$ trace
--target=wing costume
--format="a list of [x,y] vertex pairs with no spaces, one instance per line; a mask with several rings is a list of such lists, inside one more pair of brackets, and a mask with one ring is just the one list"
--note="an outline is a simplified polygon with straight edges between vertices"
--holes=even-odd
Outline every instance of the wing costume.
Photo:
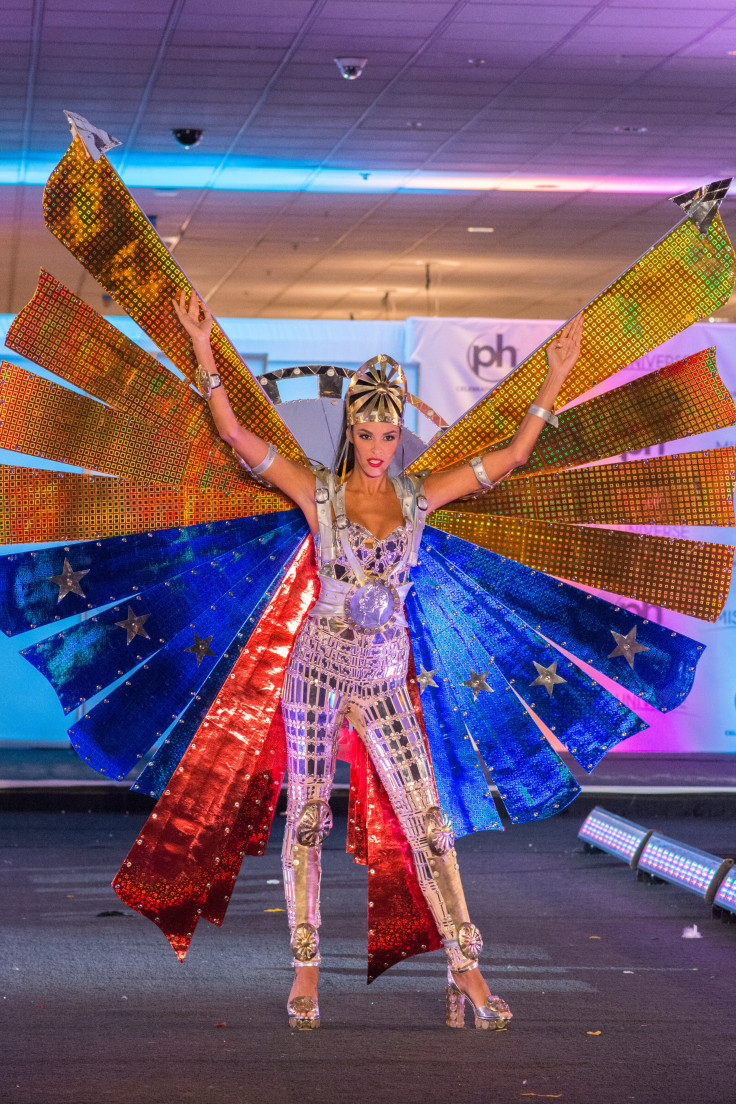
[[[158,801],[113,883],[120,897],[157,924],[183,960],[199,918],[221,924],[243,859],[264,852],[286,766],[279,697],[291,644],[317,593],[316,573],[302,515],[285,496],[250,479],[214,432],[204,404],[188,383],[194,368],[191,346],[168,304],[176,291],[192,287],[103,154],[93,156],[78,133],[45,187],[46,225],[161,350],[174,372],[138,347],[43,270],[33,299],[12,324],[7,345],[60,378],[58,385],[4,361],[0,370],[0,446],[84,469],[53,472],[26,466],[0,468],[0,542],[37,545],[4,559],[0,568],[0,626],[51,684],[70,719],[70,740],[82,759],[110,778],[123,779],[155,745],[157,750],[133,785]],[[708,349],[562,411],[558,430],[546,425],[528,462],[500,486],[431,515],[406,606],[415,668],[408,685],[429,749],[441,802],[459,834],[502,827],[494,792],[514,823],[551,816],[574,799],[580,788],[546,736],[550,730],[587,771],[618,742],[647,726],[594,679],[597,672],[664,712],[680,704],[692,684],[702,645],[582,589],[582,585],[715,621],[729,591],[733,547],[622,531],[614,525],[733,525],[734,448],[726,448],[626,462],[601,462],[629,451],[736,424],[736,410]],[[584,351],[560,398],[566,404],[726,302],[734,284],[734,253],[717,210],[726,181],[679,199],[685,218],[587,306]],[[400,959],[440,945],[414,875],[410,852],[375,771],[357,739],[352,748],[348,849],[369,868],[369,981]],[[411,462],[410,473],[445,469],[505,444],[535,395],[546,369],[545,344]],[[214,356],[238,420],[293,460],[305,462],[309,443],[299,442],[218,325],[214,326]]]

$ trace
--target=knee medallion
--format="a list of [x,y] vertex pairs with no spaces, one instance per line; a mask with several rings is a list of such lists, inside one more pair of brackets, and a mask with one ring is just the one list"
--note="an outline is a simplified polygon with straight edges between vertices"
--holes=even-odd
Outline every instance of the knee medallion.
[[301,963],[310,962],[316,958],[319,947],[319,935],[315,926],[304,921],[295,927],[291,941],[291,949],[295,960]]
[[426,812],[426,829],[428,844],[431,852],[438,856],[444,856],[453,848],[455,841],[454,827],[451,820],[441,810],[438,806],[433,806]]
[[319,799],[307,802],[300,814],[296,830],[296,837],[299,844],[306,847],[313,847],[321,844],[333,827],[333,819],[330,807],[326,801]]

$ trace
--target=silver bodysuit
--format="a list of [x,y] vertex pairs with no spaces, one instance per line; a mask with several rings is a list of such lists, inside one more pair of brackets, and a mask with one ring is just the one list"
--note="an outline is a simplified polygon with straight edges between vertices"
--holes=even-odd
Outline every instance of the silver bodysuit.
[[282,699],[288,758],[288,807],[282,859],[294,965],[319,963],[321,844],[333,822],[328,803],[334,774],[340,726],[346,716],[365,745],[411,848],[418,882],[432,913],[454,970],[473,967],[482,943],[478,929],[470,923],[458,870],[451,823],[441,814],[431,764],[406,686],[409,641],[402,601],[410,587],[409,568],[416,560],[426,509],[420,481],[407,475],[393,481],[404,515],[404,523],[382,540],[345,516],[344,489],[337,486],[332,474],[318,480],[316,496],[320,532],[315,538],[321,592],[297,637],[286,670]]

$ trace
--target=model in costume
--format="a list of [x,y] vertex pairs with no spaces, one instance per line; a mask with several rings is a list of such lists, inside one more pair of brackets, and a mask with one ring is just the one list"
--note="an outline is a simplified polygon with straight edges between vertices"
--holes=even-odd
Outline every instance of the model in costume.
[[258,477],[265,477],[301,507],[314,538],[319,565],[320,592],[295,641],[286,670],[282,701],[288,756],[288,805],[282,860],[296,976],[287,1007],[293,1027],[318,1027],[317,987],[319,956],[321,844],[331,827],[330,797],[342,718],[347,716],[363,741],[409,843],[417,877],[446,950],[448,962],[448,1023],[458,1027],[466,995],[474,1008],[476,1028],[503,1028],[512,1016],[505,1001],[491,995],[476,966],[483,939],[469,919],[459,873],[451,819],[441,810],[428,754],[406,686],[409,646],[403,603],[410,586],[410,568],[416,565],[426,514],[497,483],[528,459],[545,422],[554,422],[553,405],[580,352],[582,315],[568,324],[548,350],[549,369],[538,395],[508,446],[457,469],[427,476],[390,479],[387,472],[400,443],[406,390],[403,372],[393,359],[380,355],[365,363],[349,384],[345,401],[345,439],[342,446],[344,479],[294,463],[237,422],[220,381],[210,343],[212,315],[194,294],[187,305],[184,291],[173,302],[178,318],[192,339],[200,387],[209,404],[218,432]]
[[[279,406],[276,372],[259,381],[251,375],[217,322],[200,318],[196,293],[104,155],[116,142],[73,115],[73,141],[44,189],[44,217],[50,229],[180,371],[179,377],[104,320],[47,272],[12,326],[6,344],[79,390],[74,391],[5,362],[0,370],[0,446],[26,455],[18,466],[0,468],[0,541],[33,546],[0,560],[0,628],[49,682],[68,718],[74,749],[94,770],[124,779],[156,748],[132,786],[157,800],[112,883],[120,898],[161,929],[181,962],[200,919],[222,924],[244,857],[264,854],[288,758],[290,773],[284,859],[296,976],[289,1015],[299,1028],[317,1024],[319,846],[330,821],[327,805],[337,728],[346,713],[362,737],[352,742],[348,848],[369,869],[368,981],[392,965],[445,944],[452,973],[449,987],[449,1023],[461,1025],[466,993],[481,1027],[506,1026],[506,1004],[489,994],[476,968],[479,936],[465,909],[451,837],[502,827],[497,800],[514,824],[554,815],[579,793],[579,786],[549,740],[552,735],[588,771],[609,749],[647,725],[595,678],[601,675],[663,712],[676,708],[690,690],[703,646],[635,608],[639,602],[715,621],[729,590],[733,548],[641,526],[733,525],[735,451],[725,447],[620,461],[620,455],[736,424],[736,407],[716,372],[714,349],[704,351],[585,398],[595,386],[728,300],[734,284],[734,253],[717,209],[729,182],[718,182],[676,199],[685,217],[585,308],[585,340],[572,373],[581,322],[568,323],[429,445],[420,442],[393,483],[385,474],[400,435],[403,383],[390,360],[373,360],[349,387],[346,407],[355,462],[344,482],[305,459],[319,446],[310,426]],[[326,426],[339,393],[339,366],[297,366],[298,373],[319,376],[312,424]],[[218,433],[233,442],[245,469],[214,431],[209,412],[190,384],[201,365]],[[29,467],[28,455],[71,465],[65,472]],[[550,412],[557,401],[559,425],[530,412],[530,403]]]

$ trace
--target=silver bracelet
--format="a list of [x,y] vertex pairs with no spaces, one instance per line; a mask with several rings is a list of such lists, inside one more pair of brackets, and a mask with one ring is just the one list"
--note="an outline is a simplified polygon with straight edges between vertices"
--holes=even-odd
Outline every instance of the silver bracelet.
[[479,483],[484,487],[491,489],[496,485],[489,477],[485,469],[481,456],[476,456],[468,461]]
[[222,386],[220,376],[215,373],[210,373],[204,366],[197,364],[195,379],[196,385],[200,393],[205,400],[209,400],[213,389]]
[[541,418],[546,422],[555,428],[558,428],[559,424],[557,416],[552,412],[545,409],[535,404],[531,404],[529,408],[529,413],[537,416]]

